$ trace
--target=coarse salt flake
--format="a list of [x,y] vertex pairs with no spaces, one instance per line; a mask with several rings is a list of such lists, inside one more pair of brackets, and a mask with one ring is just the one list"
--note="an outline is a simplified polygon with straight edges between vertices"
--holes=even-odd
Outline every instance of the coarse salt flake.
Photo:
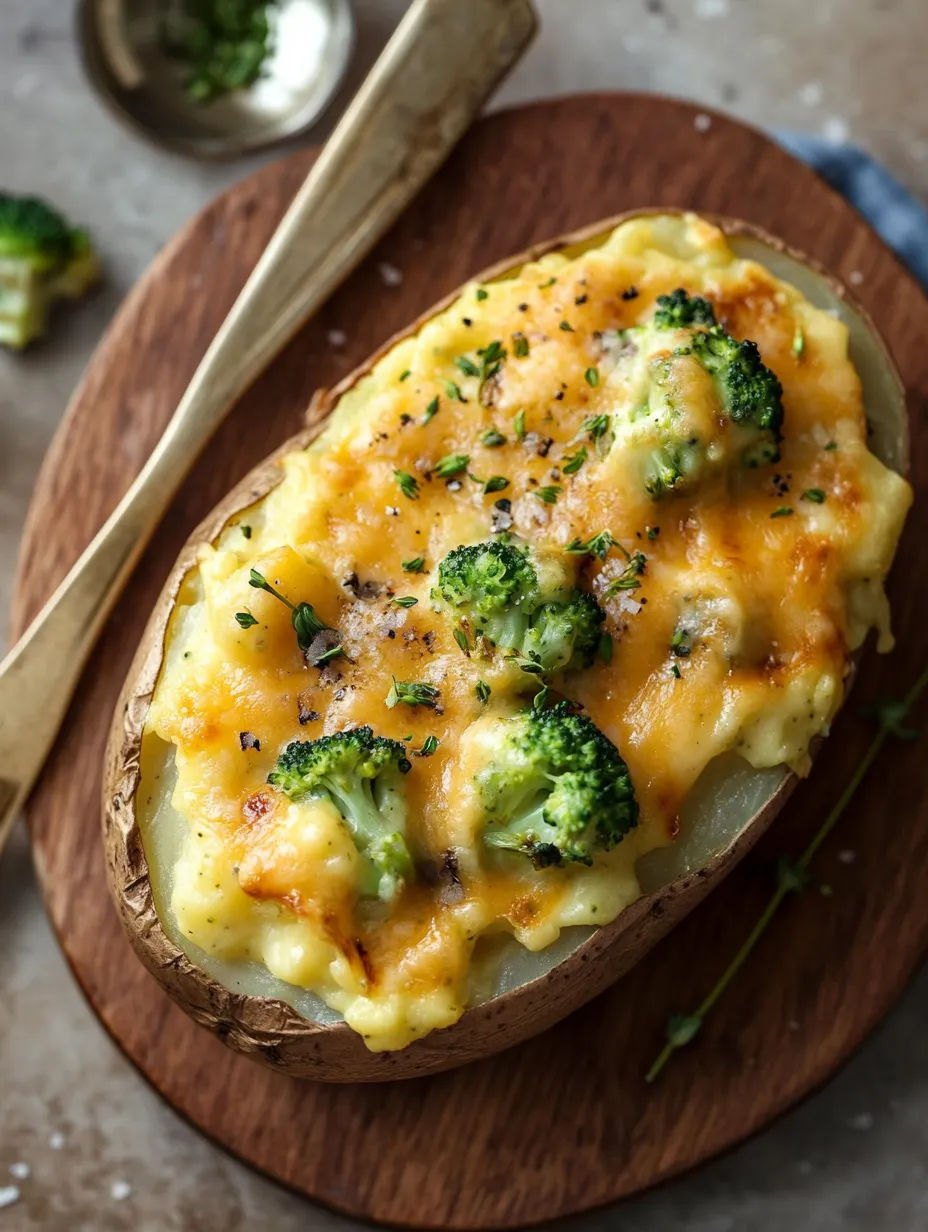
[[378,266],[379,274],[385,286],[392,287],[399,286],[403,280],[403,274],[398,268],[387,262],[381,262]]
[[132,1187],[127,1181],[120,1179],[113,1182],[110,1189],[111,1196],[114,1201],[119,1202],[125,1201],[132,1194]]
[[331,346],[337,348],[344,347],[347,342],[347,333],[340,329],[332,329],[327,332],[327,340]]
[[696,130],[701,133],[705,133],[711,128],[712,120],[708,114],[700,113],[694,117],[694,126]]
[[22,1162],[16,1162],[9,1166],[9,1173],[17,1180],[25,1180],[29,1178],[31,1171],[29,1164]]
[[19,1200],[20,1196],[20,1191],[18,1187],[14,1185],[0,1187],[0,1208],[11,1206]]

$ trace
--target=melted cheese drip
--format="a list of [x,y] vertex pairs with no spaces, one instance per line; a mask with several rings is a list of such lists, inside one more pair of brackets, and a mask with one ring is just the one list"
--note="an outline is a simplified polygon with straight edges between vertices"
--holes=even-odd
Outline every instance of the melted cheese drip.
[[[634,866],[642,854],[673,841],[682,802],[709,762],[733,750],[752,766],[807,769],[809,742],[827,728],[841,700],[849,655],[876,626],[883,650],[891,644],[883,583],[910,499],[909,486],[868,452],[859,378],[848,358],[846,327],[755,263],[737,258],[719,230],[690,216],[623,223],[603,245],[573,258],[554,254],[485,289],[469,286],[455,304],[391,350],[342,400],[328,429],[310,449],[286,456],[276,490],[201,552],[196,575],[187,581],[146,730],[174,747],[178,776],[172,804],[190,825],[173,880],[171,907],[183,938],[221,960],[261,962],[280,980],[316,992],[375,1048],[394,1048],[457,1020],[473,991],[469,970],[477,938],[504,932],[534,951],[551,945],[566,925],[607,923],[640,894]],[[484,539],[508,522],[526,540],[560,548],[604,530],[648,558],[642,588],[602,599],[603,589],[625,566],[618,553],[582,565],[585,584],[601,597],[615,644],[613,659],[559,681],[626,757],[641,809],[640,828],[593,866],[537,870],[517,856],[485,852],[473,778],[526,679],[502,663],[465,657],[428,598],[435,567],[449,549]],[[731,476],[731,443],[715,412],[711,382],[690,357],[668,361],[667,377],[693,431],[707,441],[708,468],[692,488],[656,502],[644,491],[640,461],[648,432],[631,413],[641,400],[644,363],[623,364],[615,332],[650,320],[656,297],[680,286],[708,297],[733,337],[753,339],[784,385],[785,433],[780,464]],[[364,723],[418,750],[427,735],[440,742],[405,778],[411,848],[439,868],[448,849],[457,851],[459,881],[414,885],[390,908],[356,900],[357,854],[337,809],[318,800],[294,805],[265,785],[283,746]],[[293,601],[310,601],[326,623],[339,629],[348,657],[321,671],[304,665],[285,606],[247,584],[253,567]],[[498,339],[509,353],[484,392],[453,363]],[[617,439],[608,451],[586,439],[587,460],[573,475],[563,473],[591,415],[613,415]],[[431,683],[441,692],[439,709],[384,705],[391,678]],[[464,473],[447,483],[430,474],[439,458],[466,453],[470,475],[507,477],[505,492],[488,494]],[[410,500],[396,483],[397,469],[417,477],[418,494]],[[674,659],[669,643],[684,628],[690,654]],[[492,686],[488,708],[474,694],[478,678]],[[423,556],[425,572],[403,572],[401,561]],[[491,428],[507,439],[493,448],[480,439]],[[546,485],[561,489],[552,505],[536,495]],[[419,600],[406,610],[389,602],[397,594]],[[234,617],[251,612],[257,625],[243,630]],[[516,437],[516,415],[524,415],[525,440]]]

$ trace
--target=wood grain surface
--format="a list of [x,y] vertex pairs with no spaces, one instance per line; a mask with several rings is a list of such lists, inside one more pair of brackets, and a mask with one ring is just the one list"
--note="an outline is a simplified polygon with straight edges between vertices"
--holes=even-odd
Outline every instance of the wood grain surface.
[[[381,246],[237,407],[185,485],[104,632],[46,772],[28,810],[36,863],[51,917],[76,976],[105,1027],[166,1100],[212,1138],[266,1173],[346,1213],[409,1226],[516,1227],[612,1201],[692,1166],[754,1132],[829,1076],[892,1004],[928,944],[928,906],[922,874],[928,852],[928,802],[921,799],[919,746],[894,744],[817,862],[816,875],[834,894],[807,893],[791,900],[694,1045],[677,1057],[654,1088],[642,1081],[671,1011],[692,1009],[748,930],[768,896],[775,857],[801,848],[855,766],[872,733],[851,709],[840,718],[814,772],[761,843],[724,885],[618,985],[543,1036],[485,1062],[416,1082],[336,1087],[288,1079],[229,1051],[176,1008],[131,954],[108,896],[99,833],[100,768],[111,711],[148,612],[186,535],[243,473],[294,431],[315,387],[331,384],[393,332],[475,270],[552,235],[634,207],[665,205],[719,212],[756,222],[860,285],[854,289],[888,339],[909,391],[916,503],[891,586],[899,648],[888,662],[865,655],[855,700],[904,689],[922,665],[921,612],[928,544],[920,531],[928,469],[928,301],[856,212],[811,173],[760,134],[717,115],[703,134],[685,103],[633,95],[600,95],[554,101],[496,115],[477,124],[448,164]],[[24,541],[13,620],[20,632],[135,475],[308,166],[308,154],[263,169],[214,203],[165,250],[127,301],[89,367],[39,477]],[[388,260],[406,275],[399,287],[386,287],[377,271]],[[343,348],[328,341],[332,329],[346,332]]]

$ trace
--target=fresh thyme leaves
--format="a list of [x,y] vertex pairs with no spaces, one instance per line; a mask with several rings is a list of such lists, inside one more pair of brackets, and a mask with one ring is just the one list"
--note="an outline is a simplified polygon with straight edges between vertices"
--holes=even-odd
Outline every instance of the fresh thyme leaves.
[[439,690],[434,686],[417,682],[401,682],[393,678],[392,684],[385,700],[387,707],[391,709],[401,703],[414,707],[421,705],[435,708],[439,695]]
[[559,495],[563,490],[560,485],[548,485],[534,489],[533,493],[543,504],[552,505],[556,503]]
[[470,648],[467,636],[463,629],[459,628],[455,628],[453,634],[455,640],[459,647],[465,655],[469,656],[470,652]]
[[545,685],[535,695],[532,701],[533,710],[537,712],[542,711],[545,707],[552,693],[551,689]]
[[[668,1021],[665,1044],[646,1074],[646,1082],[654,1082],[676,1050],[691,1042],[700,1031],[709,1013],[724,994],[748,959],[786,897],[806,883],[812,861],[847,809],[889,738],[913,739],[919,733],[901,725],[928,687],[928,668],[926,668],[903,699],[879,703],[868,712],[876,721],[878,730],[839,797],[798,859],[792,863],[782,862],[777,866],[777,885],[769,901],[746,938],[717,982],[693,1013],[688,1015],[673,1014]],[[684,1030],[680,1023],[688,1024]]]
[[487,299],[489,295],[489,292],[483,288],[477,288],[475,296],[478,301],[483,301]]
[[400,382],[404,382],[408,379],[411,374],[411,370],[407,368],[400,374],[399,379]]
[[565,549],[568,554],[590,556],[603,561],[615,543],[609,530],[603,530],[585,542],[576,538],[569,543]]
[[480,679],[475,686],[475,693],[481,704],[487,704],[491,693],[490,687],[484,680]]
[[514,418],[513,423],[513,430],[516,437],[520,442],[525,441],[526,431],[525,413],[524,409],[518,412]]
[[836,451],[838,447],[837,442],[831,439],[824,447],[826,451]]
[[606,414],[587,416],[582,422],[580,430],[574,438],[574,442],[578,442],[586,436],[596,445],[597,451],[601,457],[607,452],[611,444],[611,416]]
[[559,324],[559,330],[566,332],[575,332],[573,328],[568,321],[562,320]]
[[452,399],[463,403],[466,401],[457,383],[450,380],[444,380],[443,383],[445,387],[447,395]]
[[480,367],[464,354],[453,358],[454,365],[466,376],[479,378],[480,374]]
[[582,446],[574,455],[567,455],[561,468],[563,473],[570,475],[577,473],[586,461],[588,457],[588,452],[585,446]]
[[493,476],[484,483],[483,488],[485,494],[490,494],[504,490],[509,484],[509,480],[503,476]]
[[[257,570],[252,567],[249,577],[249,585],[254,588],[266,591],[290,609],[292,625],[296,634],[299,648],[307,658],[315,648],[316,639],[322,634],[335,635],[336,631],[322,621],[316,613],[311,604],[304,602],[294,604],[267,582],[266,578]],[[344,653],[340,645],[323,648],[326,654],[312,657],[312,666],[318,666],[339,654]],[[243,628],[252,627],[243,623],[238,617],[248,613],[240,613],[235,617]]]
[[794,512],[793,508],[786,506],[781,506],[772,512],[770,516],[772,518],[778,518],[792,516]]
[[508,353],[499,340],[493,340],[486,348],[478,349],[477,353],[481,360],[479,376],[482,383],[496,375]]
[[592,388],[598,387],[599,382],[599,375],[597,367],[590,367],[586,369],[584,376],[586,383]]
[[805,350],[805,336],[801,326],[797,325],[792,344],[792,350],[797,359],[801,359]]
[[604,633],[600,640],[598,648],[599,657],[604,664],[608,665],[612,662],[614,645],[612,636],[608,633]]
[[547,280],[539,285],[539,289],[546,289],[556,284],[557,278],[553,276]]
[[682,678],[682,674],[679,667],[676,663],[671,663],[671,673],[674,677],[678,679]]
[[523,333],[517,333],[512,335],[512,343],[513,355],[517,358],[523,358],[529,355],[530,348],[528,340]]
[[485,447],[494,448],[502,446],[506,444],[506,437],[495,429],[490,429],[483,433],[481,438],[481,442]]
[[417,479],[409,473],[395,468],[393,474],[404,496],[411,500],[419,499],[419,485]]
[[235,614],[235,620],[244,631],[258,624],[257,620],[250,612],[244,611]]
[[249,525],[243,524],[239,527],[243,536],[246,540],[250,540],[252,535],[252,527]]
[[428,757],[434,754],[438,747],[439,742],[437,737],[433,735],[428,735],[424,740],[421,749],[417,751],[416,755],[420,757]]
[[816,504],[823,504],[826,499],[826,492],[821,489],[814,488],[805,490],[802,494],[801,498]]
[[393,598],[390,602],[394,605],[404,609],[408,609],[414,606],[418,603],[418,598],[411,596],[399,596]]
[[436,395],[429,403],[424,414],[423,420],[423,424],[428,424],[438,411],[439,407],[439,397]]
[[627,562],[623,572],[609,582],[602,592],[603,598],[608,599],[623,591],[635,590],[641,587],[640,577],[646,570],[646,557],[641,551],[627,553],[621,544],[613,543],[621,551],[625,552]]
[[448,479],[458,475],[467,468],[470,460],[469,455],[455,454],[444,457],[435,465],[434,472],[439,478]]
[[422,557],[416,557],[401,561],[402,570],[409,573],[422,573],[425,568],[425,559]]

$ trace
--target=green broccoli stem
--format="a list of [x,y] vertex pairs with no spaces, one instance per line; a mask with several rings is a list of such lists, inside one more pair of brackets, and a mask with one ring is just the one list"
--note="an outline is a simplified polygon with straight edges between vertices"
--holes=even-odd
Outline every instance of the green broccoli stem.
[[879,755],[888,737],[906,738],[910,734],[901,729],[900,723],[928,686],[928,667],[926,667],[903,701],[892,709],[892,719],[881,717],[879,729],[837,801],[793,867],[795,874],[791,879],[780,877],[775,891],[745,940],[717,982],[692,1014],[674,1017],[679,1029],[669,1031],[667,1041],[644,1077],[647,1083],[654,1082],[674,1053],[693,1039],[699,1032],[706,1017],[727,990],[759,942],[787,895],[799,889],[813,859],[841,818]]
[[364,851],[378,840],[382,835],[383,824],[381,814],[373,795],[372,779],[358,778],[347,784],[329,777],[324,777],[322,783],[335,802],[346,822],[358,847]]

